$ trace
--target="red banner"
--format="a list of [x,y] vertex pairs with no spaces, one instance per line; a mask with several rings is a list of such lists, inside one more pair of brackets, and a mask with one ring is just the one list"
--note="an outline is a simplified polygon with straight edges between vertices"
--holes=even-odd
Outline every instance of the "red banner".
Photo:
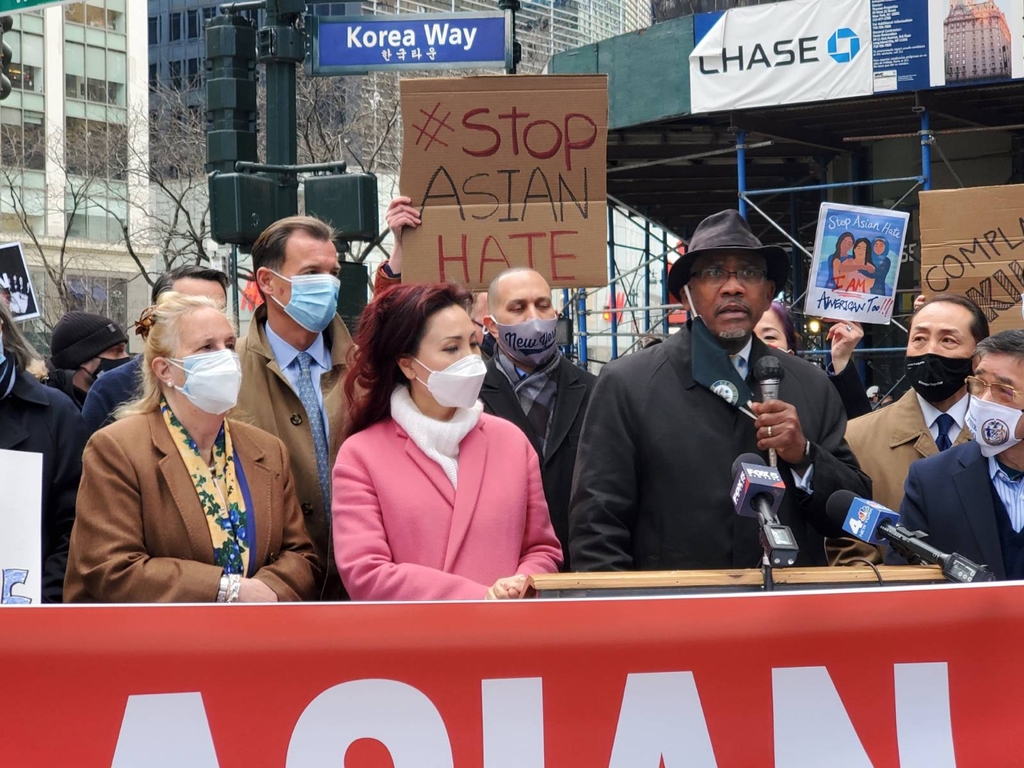
[[345,768],[703,768],[713,766],[963,768],[1019,765],[1022,760],[1015,738],[1024,668],[1018,661],[1024,635],[1024,586],[1003,585],[707,597],[488,603],[168,607],[40,607],[0,610],[0,690],[3,694],[0,766],[136,766]]

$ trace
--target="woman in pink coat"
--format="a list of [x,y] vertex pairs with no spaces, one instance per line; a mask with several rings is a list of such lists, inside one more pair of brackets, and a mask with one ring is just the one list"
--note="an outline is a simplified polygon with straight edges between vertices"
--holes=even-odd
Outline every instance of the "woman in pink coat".
[[455,285],[399,285],[378,296],[363,312],[356,339],[357,353],[344,385],[351,407],[351,430],[338,455],[333,475],[333,532],[338,569],[352,600],[427,600],[519,598],[524,593],[526,575],[556,572],[563,557],[548,516],[537,455],[525,435],[513,424],[483,413],[478,397],[485,373],[470,315],[472,296]]

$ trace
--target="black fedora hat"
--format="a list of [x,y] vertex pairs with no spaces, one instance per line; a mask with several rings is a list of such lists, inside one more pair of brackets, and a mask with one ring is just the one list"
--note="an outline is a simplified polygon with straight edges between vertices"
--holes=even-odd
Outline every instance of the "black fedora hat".
[[735,209],[728,209],[707,217],[699,224],[689,242],[687,250],[672,266],[668,279],[668,291],[677,298],[682,298],[682,288],[689,280],[693,263],[700,256],[710,254],[751,253],[765,257],[768,279],[774,283],[777,290],[784,285],[790,270],[789,258],[786,251],[778,246],[764,246],[752,232],[746,220]]

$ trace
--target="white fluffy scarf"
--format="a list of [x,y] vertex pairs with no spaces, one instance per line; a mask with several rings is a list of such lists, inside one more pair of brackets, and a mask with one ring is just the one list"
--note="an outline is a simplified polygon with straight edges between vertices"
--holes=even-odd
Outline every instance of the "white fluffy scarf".
[[483,406],[479,400],[470,409],[458,408],[450,421],[438,421],[423,414],[416,405],[406,387],[397,385],[391,397],[391,416],[426,456],[439,464],[454,487],[457,488],[459,447],[462,440],[478,422]]

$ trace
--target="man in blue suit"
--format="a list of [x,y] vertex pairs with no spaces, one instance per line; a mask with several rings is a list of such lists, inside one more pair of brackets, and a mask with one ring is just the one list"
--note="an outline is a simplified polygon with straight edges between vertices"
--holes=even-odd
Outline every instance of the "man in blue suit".
[[967,388],[971,396],[966,421],[975,439],[911,465],[900,510],[903,522],[910,530],[924,530],[931,545],[945,552],[956,552],[976,562],[987,564],[999,579],[1024,579],[1024,407],[1024,330],[1005,331],[978,342],[974,355],[974,375],[967,378]]

